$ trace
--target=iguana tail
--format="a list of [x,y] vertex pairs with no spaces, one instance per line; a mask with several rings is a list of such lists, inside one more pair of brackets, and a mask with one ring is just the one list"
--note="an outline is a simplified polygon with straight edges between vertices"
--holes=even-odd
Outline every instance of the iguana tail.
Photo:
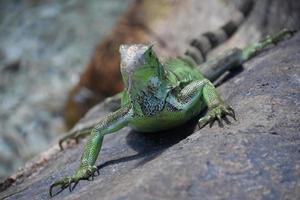
[[229,38],[236,32],[239,27],[245,20],[252,10],[254,4],[254,0],[244,0],[238,8],[239,12],[240,10],[240,15],[230,20],[224,25],[223,26],[216,30],[207,32],[203,34],[199,37],[191,40],[190,42],[187,50],[182,58],[195,65],[198,65],[204,62],[205,62],[207,53],[225,41]]
[[293,36],[296,32],[295,30],[290,30],[284,29],[276,34],[270,35],[263,39],[259,42],[251,44],[243,49],[235,48],[228,51],[224,54],[206,62],[202,64],[197,67],[206,78],[213,82],[215,81],[223,74],[227,71],[231,71],[240,67],[243,63],[247,61],[271,45],[276,44],[284,39],[289,36]]

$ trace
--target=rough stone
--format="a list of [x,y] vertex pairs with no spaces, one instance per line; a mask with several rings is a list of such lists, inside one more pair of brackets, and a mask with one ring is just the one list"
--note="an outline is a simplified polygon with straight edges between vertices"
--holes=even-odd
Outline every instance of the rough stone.
[[[218,88],[228,103],[233,106],[236,112],[238,121],[221,128],[215,124],[212,128],[206,127],[198,131],[195,121],[176,129],[161,133],[147,134],[136,133],[127,128],[105,137],[104,145],[97,163],[100,169],[100,175],[92,181],[81,181],[72,193],[66,189],[51,199],[134,199],[144,199],[148,200],[157,199],[300,199],[300,193],[300,100],[300,60],[300,34],[296,34],[294,37],[267,50],[244,65],[244,69],[239,71]],[[53,147],[44,164],[39,165],[33,170],[29,168],[20,173],[15,183],[0,194],[0,199],[49,199],[49,185],[60,176],[72,174],[78,166],[83,144],[81,143],[58,153],[58,146]],[[83,126],[105,115],[108,111],[99,104],[76,126]]]
[[[22,1],[0,0],[0,137],[0,178],[5,177],[41,151],[48,148],[49,144],[60,134],[65,131],[63,116],[72,125],[93,105],[105,96],[114,94],[122,88],[119,70],[119,57],[118,48],[120,44],[125,42],[129,43],[152,42],[161,56],[177,55],[183,52],[188,40],[206,31],[216,29],[237,13],[232,3],[239,3],[244,0],[128,0],[119,1],[101,0],[82,1],[78,0],[50,1],[24,0]],[[243,46],[257,40],[263,35],[274,32],[286,27],[300,29],[300,0],[258,0],[252,13],[239,30],[229,41],[212,53],[213,56],[231,47]],[[78,81],[79,73],[88,62],[78,85],[70,93],[69,103],[63,113],[64,102],[67,98],[70,87]],[[118,16],[122,16],[117,25],[110,31]],[[130,9],[123,13],[129,3],[133,3]]]

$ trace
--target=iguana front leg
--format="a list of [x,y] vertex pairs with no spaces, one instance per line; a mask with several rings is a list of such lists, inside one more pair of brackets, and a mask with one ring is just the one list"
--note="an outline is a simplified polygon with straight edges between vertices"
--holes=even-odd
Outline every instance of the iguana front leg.
[[106,134],[112,133],[122,128],[127,125],[132,115],[132,111],[131,106],[125,106],[118,110],[112,113],[103,119],[94,127],[88,140],[84,147],[84,151],[81,157],[80,164],[79,168],[73,176],[69,176],[63,177],[53,183],[50,187],[50,196],[52,196],[52,191],[53,187],[60,185],[62,189],[69,187],[72,191],[72,183],[76,183],[81,179],[87,178],[94,175],[97,170],[95,163],[102,145],[103,139]]
[[[89,127],[85,127],[78,130],[77,126],[76,128],[75,126],[75,130],[73,129],[65,136],[59,140],[59,146],[62,151],[63,149],[63,143],[69,140],[70,140],[74,139],[78,144],[78,140],[87,136],[92,132],[92,129],[97,125],[96,123],[92,125],[89,125]],[[113,96],[106,98],[101,104],[102,107],[106,108],[111,111],[115,111],[121,108],[121,99],[123,95],[123,92],[120,92]]]
[[200,128],[204,127],[207,123],[217,120],[221,123],[221,119],[223,119],[227,122],[226,114],[232,117],[235,119],[235,115],[233,109],[225,103],[217,92],[217,91],[213,84],[207,79],[197,80],[192,82],[183,88],[177,98],[177,105],[181,105],[183,107],[190,106],[192,100],[197,102],[195,103],[202,103],[205,105],[200,107],[201,109],[205,106],[208,110],[205,116],[201,117],[198,124]]
[[200,128],[204,127],[207,124],[216,120],[218,120],[218,121],[220,125],[222,124],[221,119],[223,118],[227,123],[228,121],[225,115],[229,115],[235,119],[235,115],[234,111],[230,106],[225,103],[217,92],[216,88],[214,86],[211,82],[207,82],[204,86],[202,90],[202,93],[203,99],[206,105],[208,110],[205,116],[199,119],[199,120],[198,124]]

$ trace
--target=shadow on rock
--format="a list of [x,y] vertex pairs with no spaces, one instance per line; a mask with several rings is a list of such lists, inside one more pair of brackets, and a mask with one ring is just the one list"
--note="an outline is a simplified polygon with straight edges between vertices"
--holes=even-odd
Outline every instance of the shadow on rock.
[[199,117],[197,117],[190,121],[185,124],[170,130],[152,133],[142,133],[134,131],[130,131],[126,138],[127,144],[133,149],[137,152],[137,154],[108,161],[98,166],[98,170],[107,166],[142,158],[142,160],[137,163],[136,167],[143,165],[150,161],[154,159],[161,154],[168,148],[176,144],[182,140],[186,138],[194,132],[197,126],[196,125],[198,121]]
[[233,69],[228,72],[218,80],[214,83],[216,87],[218,87],[226,82],[230,80],[236,76],[244,71],[244,69],[243,65],[238,67],[234,69]]

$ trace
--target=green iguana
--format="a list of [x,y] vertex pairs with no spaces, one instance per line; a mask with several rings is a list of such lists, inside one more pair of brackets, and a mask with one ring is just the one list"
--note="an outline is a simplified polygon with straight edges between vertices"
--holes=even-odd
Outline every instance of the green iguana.
[[[77,139],[83,135],[90,134],[89,138],[85,146],[81,159],[80,166],[73,176],[63,177],[51,185],[50,190],[50,194],[52,197],[52,188],[59,185],[63,188],[69,187],[72,188],[72,183],[78,182],[80,179],[87,178],[94,175],[98,170],[95,163],[102,145],[104,135],[112,133],[126,126],[130,126],[135,130],[139,132],[153,132],[172,128],[181,125],[196,116],[206,108],[208,112],[198,120],[200,128],[215,120],[221,121],[223,117],[227,122],[226,115],[236,118],[233,109],[223,101],[211,81],[227,70],[233,69],[248,60],[268,45],[278,42],[288,34],[292,34],[294,32],[285,30],[273,36],[269,37],[260,42],[243,49],[235,49],[230,51],[223,57],[210,61],[200,66],[200,71],[182,59],[171,59],[162,65],[151,46],[139,44],[131,45],[123,45],[120,47],[121,59],[121,71],[125,88],[123,92],[113,98],[121,98],[121,107],[116,111],[103,118],[91,131],[75,132],[67,137]],[[208,74],[209,80],[202,75],[201,69],[212,74]],[[211,69],[215,69],[217,73],[211,73]]]
[[[260,42],[254,44],[242,49],[233,49],[229,51],[222,56],[199,65],[194,63],[201,63],[200,56],[203,60],[204,56],[209,50],[208,46],[212,48],[218,44],[218,41],[213,39],[212,32],[203,36],[204,40],[210,41],[210,45],[204,45],[199,40],[195,40],[191,43],[191,47],[196,48],[198,52],[197,54],[189,49],[183,58],[176,58],[170,59],[162,64],[153,50],[152,45],[137,44],[120,46],[121,62],[120,67],[125,89],[121,92],[109,100],[120,100],[121,104],[118,109],[102,119],[92,128],[87,128],[77,132],[73,132],[60,141],[60,147],[62,142],[68,139],[78,139],[83,136],[90,135],[85,145],[78,170],[71,176],[63,177],[53,183],[50,187],[50,196],[52,196],[52,188],[60,185],[62,189],[69,187],[71,191],[76,184],[81,179],[85,179],[95,175],[95,172],[99,173],[95,163],[101,148],[104,136],[117,131],[125,126],[129,126],[139,132],[154,132],[169,129],[180,125],[199,115],[203,110],[207,109],[206,115],[200,117],[198,124],[200,128],[216,120],[221,123],[221,119],[228,123],[227,115],[235,118],[235,114],[233,109],[225,103],[218,93],[212,82],[225,72],[234,69],[238,67],[271,44],[275,44],[281,40],[287,35],[293,34],[293,31],[284,30],[272,36],[269,36]],[[232,22],[222,28],[228,35],[234,31],[235,24]]]

